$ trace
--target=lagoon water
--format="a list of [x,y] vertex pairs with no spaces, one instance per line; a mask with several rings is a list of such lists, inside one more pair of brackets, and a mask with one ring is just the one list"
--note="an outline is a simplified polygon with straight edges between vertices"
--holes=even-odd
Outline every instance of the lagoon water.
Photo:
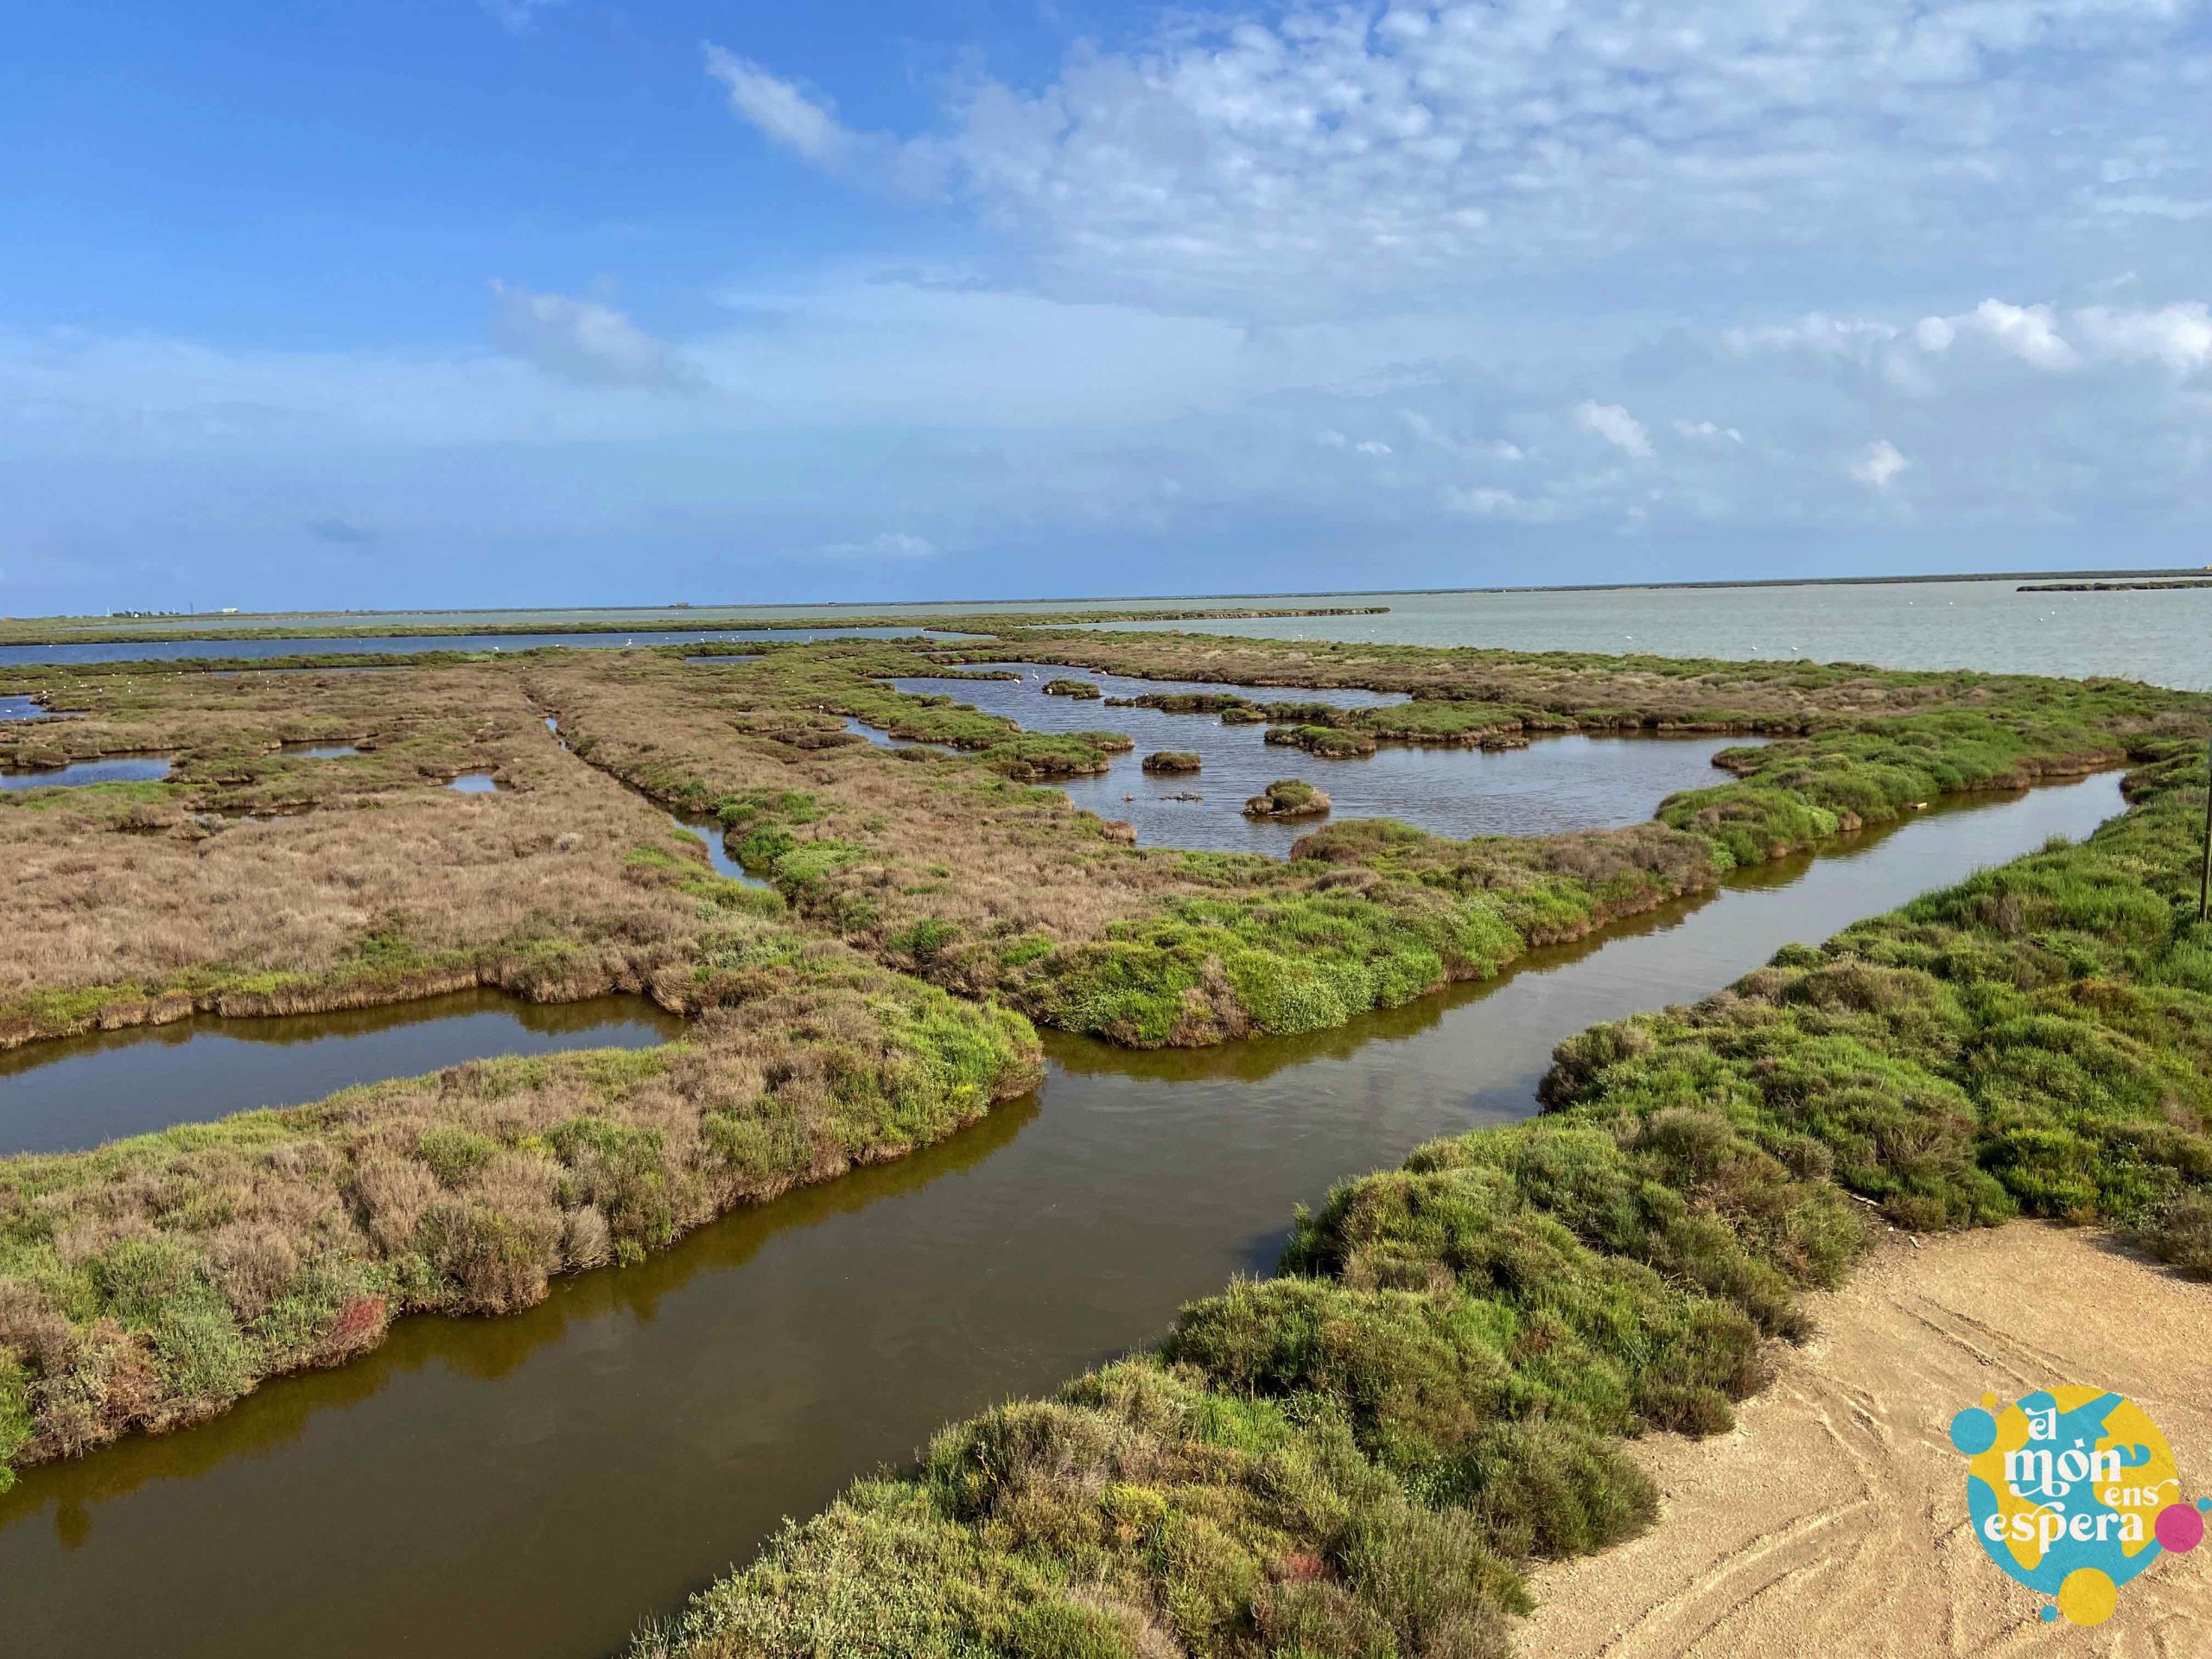
[[[952,615],[1116,608],[1388,607],[1386,614],[1107,624],[1285,638],[1753,659],[1855,661],[1888,667],[2126,677],[2190,690],[2212,689],[2212,589],[2065,594],[2020,594],[2021,578],[1756,587],[1209,595],[868,606],[868,615],[911,618],[916,630]],[[562,632],[559,613],[395,613],[375,619],[390,626],[543,620],[539,634],[247,640],[225,637],[226,628],[266,625],[265,619],[198,620],[207,638],[168,645],[0,645],[0,664],[410,651],[677,644],[706,640],[889,636],[907,630],[839,628],[837,607],[767,606],[702,608],[682,632],[589,635]],[[667,623],[671,613],[627,609],[569,613],[568,626],[600,620]],[[776,620],[776,629],[731,631],[713,625],[740,615]],[[175,630],[179,618],[146,622],[148,631]],[[372,619],[352,614],[331,620],[359,626]]]
[[158,1653],[174,1659],[593,1658],[760,1544],[784,1516],[810,1513],[857,1473],[907,1459],[939,1424],[1013,1395],[1038,1392],[1164,1328],[1180,1303],[1275,1261],[1294,1205],[1436,1135],[1526,1116],[1552,1045],[1588,1024],[1716,989],[1792,940],[1812,939],[2059,835],[2081,836],[2121,805],[2110,775],[2012,799],[1974,799],[1732,878],[1721,893],[1681,902],[1574,945],[1539,951],[1503,976],[1307,1037],[1144,1053],[1056,1037],[1044,1088],[935,1148],[727,1218],[641,1266],[559,1281],[545,1306],[511,1319],[404,1320],[383,1350],[340,1370],[276,1380],[207,1425],[28,1471],[0,1505],[0,1624],[8,1652],[61,1656]]
[[226,638],[217,634],[188,639],[130,643],[0,645],[0,669],[11,665],[78,664],[125,661],[175,661],[268,658],[303,655],[395,654],[435,652],[520,652],[541,648],[642,648],[712,642],[900,637],[919,630],[895,627],[849,629],[797,627],[700,632],[557,632],[522,634],[411,635],[334,638]]
[[[1388,816],[1452,838],[1621,827],[1646,820],[1669,793],[1729,781],[1711,765],[1716,753],[1746,741],[1739,737],[1542,737],[1516,751],[1384,743],[1372,756],[1332,760],[1267,741],[1265,725],[1224,725],[1217,715],[1172,713],[1103,702],[1151,693],[1236,691],[1258,701],[1315,701],[1348,708],[1382,706],[1404,698],[1357,689],[1255,688],[1184,681],[1152,681],[1037,664],[1001,663],[977,666],[1020,673],[1021,679],[901,678],[892,683],[910,693],[947,696],[1040,733],[1109,728],[1133,738],[1135,750],[1115,756],[1107,773],[1052,780],[1077,807],[1133,825],[1140,845],[1287,856],[1298,838],[1333,820]],[[1267,821],[1244,817],[1242,804],[1278,778],[1302,778],[1331,795],[1333,810],[1326,817]],[[1158,749],[1198,753],[1203,764],[1197,773],[1146,773],[1142,758]],[[1098,701],[1046,694],[1042,686],[1053,678],[1077,678],[1100,687]],[[890,742],[878,729],[848,721],[873,741]]]
[[1959,669],[2081,677],[2107,675],[2189,690],[2212,689],[2212,589],[2070,594],[2020,594],[2018,580],[1732,588],[1308,595],[1275,604],[1389,605],[1388,614],[1111,626],[1179,627],[1247,636],[1726,658],[1848,661],[1901,669]]
[[0,1154],[69,1150],[246,1110],[311,1102],[356,1084],[419,1075],[473,1059],[600,1047],[642,1047],[676,1039],[686,1023],[639,995],[611,995],[565,1005],[537,1005],[489,990],[474,990],[386,1007],[301,1016],[225,1019],[211,1016],[38,1043],[0,1054]]

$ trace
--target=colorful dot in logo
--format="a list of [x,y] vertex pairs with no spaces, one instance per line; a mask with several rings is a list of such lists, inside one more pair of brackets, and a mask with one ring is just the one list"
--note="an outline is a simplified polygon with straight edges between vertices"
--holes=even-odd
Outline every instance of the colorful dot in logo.
[[2212,1499],[2199,1499],[2195,1503],[2171,1503],[2158,1513],[2154,1528],[2157,1542],[2164,1549],[2178,1554],[2188,1553],[2202,1541],[2206,1529],[2202,1511]]
[[2076,1626],[2093,1626],[2107,1621],[2117,1608],[2118,1587],[2109,1574],[2094,1568],[2082,1568],[2070,1573],[2063,1582],[2057,1597],[2056,1610]]
[[1960,1452],[1969,1457],[1978,1456],[1990,1450],[1996,1443],[1999,1431],[1993,1413],[1984,1408],[1970,1408],[1957,1413],[1949,1425],[1949,1436],[1954,1446]]

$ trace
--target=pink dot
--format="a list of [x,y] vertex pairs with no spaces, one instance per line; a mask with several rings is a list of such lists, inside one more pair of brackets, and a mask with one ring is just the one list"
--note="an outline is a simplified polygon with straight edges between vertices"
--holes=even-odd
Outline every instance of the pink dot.
[[2190,1552],[2202,1541],[2205,1531],[2204,1518],[2193,1503],[2177,1503],[2166,1506],[2158,1516],[2155,1525],[2155,1535],[2158,1541],[2166,1550],[2178,1554]]

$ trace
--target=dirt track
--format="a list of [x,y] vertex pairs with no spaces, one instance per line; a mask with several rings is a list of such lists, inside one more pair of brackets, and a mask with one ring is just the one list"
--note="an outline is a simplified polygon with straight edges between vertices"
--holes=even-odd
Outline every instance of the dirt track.
[[2212,1653],[2212,1541],[2187,1556],[2167,1556],[2122,1591],[2115,1616],[2094,1630],[2039,1622],[2044,1600],[2003,1574],[1986,1556],[1967,1522],[1965,1464],[1947,1440],[1950,1416],[1990,1391],[2006,1402],[2042,1386],[2076,1383],[2119,1390],[2143,1404],[2172,1445],[2188,1496],[2212,1495],[2212,1292],[2124,1254],[2095,1234],[2023,1224],[1911,1245],[1896,1236],[1839,1292],[1814,1300],[1818,1333],[1805,1349],[1783,1354],[1776,1383],[1741,1409],[1736,1432],[1700,1443],[1661,1435],[1635,1448],[1664,1496],[1662,1520],[1647,1535],[1614,1550],[1540,1572],[1533,1585],[1541,1606],[1520,1633],[1528,1658],[1791,1659],[1811,1655],[1960,1659],[1966,1656],[2111,1654],[2133,1659],[2195,1659]]

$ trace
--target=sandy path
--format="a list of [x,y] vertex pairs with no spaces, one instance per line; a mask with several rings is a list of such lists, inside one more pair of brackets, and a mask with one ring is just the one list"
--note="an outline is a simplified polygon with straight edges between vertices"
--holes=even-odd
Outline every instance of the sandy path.
[[1647,1535],[1599,1555],[1541,1570],[1533,1582],[1540,1609],[1522,1629],[1519,1650],[1529,1658],[1790,1659],[1809,1655],[1925,1656],[2098,1654],[2160,1659],[2212,1656],[2212,1541],[2187,1556],[2167,1556],[2121,1591],[2117,1614],[2094,1630],[2039,1622],[2043,1599],[2003,1574],[1986,1556],[1967,1522],[1965,1462],[1948,1443],[1950,1416],[1990,1391],[2006,1402],[2038,1387],[2074,1383],[2112,1389],[2138,1400],[2167,1435],[2190,1497],[2212,1493],[2212,1292],[2121,1253],[2094,1234],[2018,1224],[1910,1246],[1895,1235],[1841,1291],[1813,1299],[1818,1333],[1807,1348],[1782,1355],[1777,1382],[1740,1409],[1737,1431],[1702,1443],[1661,1435],[1634,1448],[1664,1496],[1663,1518]]

